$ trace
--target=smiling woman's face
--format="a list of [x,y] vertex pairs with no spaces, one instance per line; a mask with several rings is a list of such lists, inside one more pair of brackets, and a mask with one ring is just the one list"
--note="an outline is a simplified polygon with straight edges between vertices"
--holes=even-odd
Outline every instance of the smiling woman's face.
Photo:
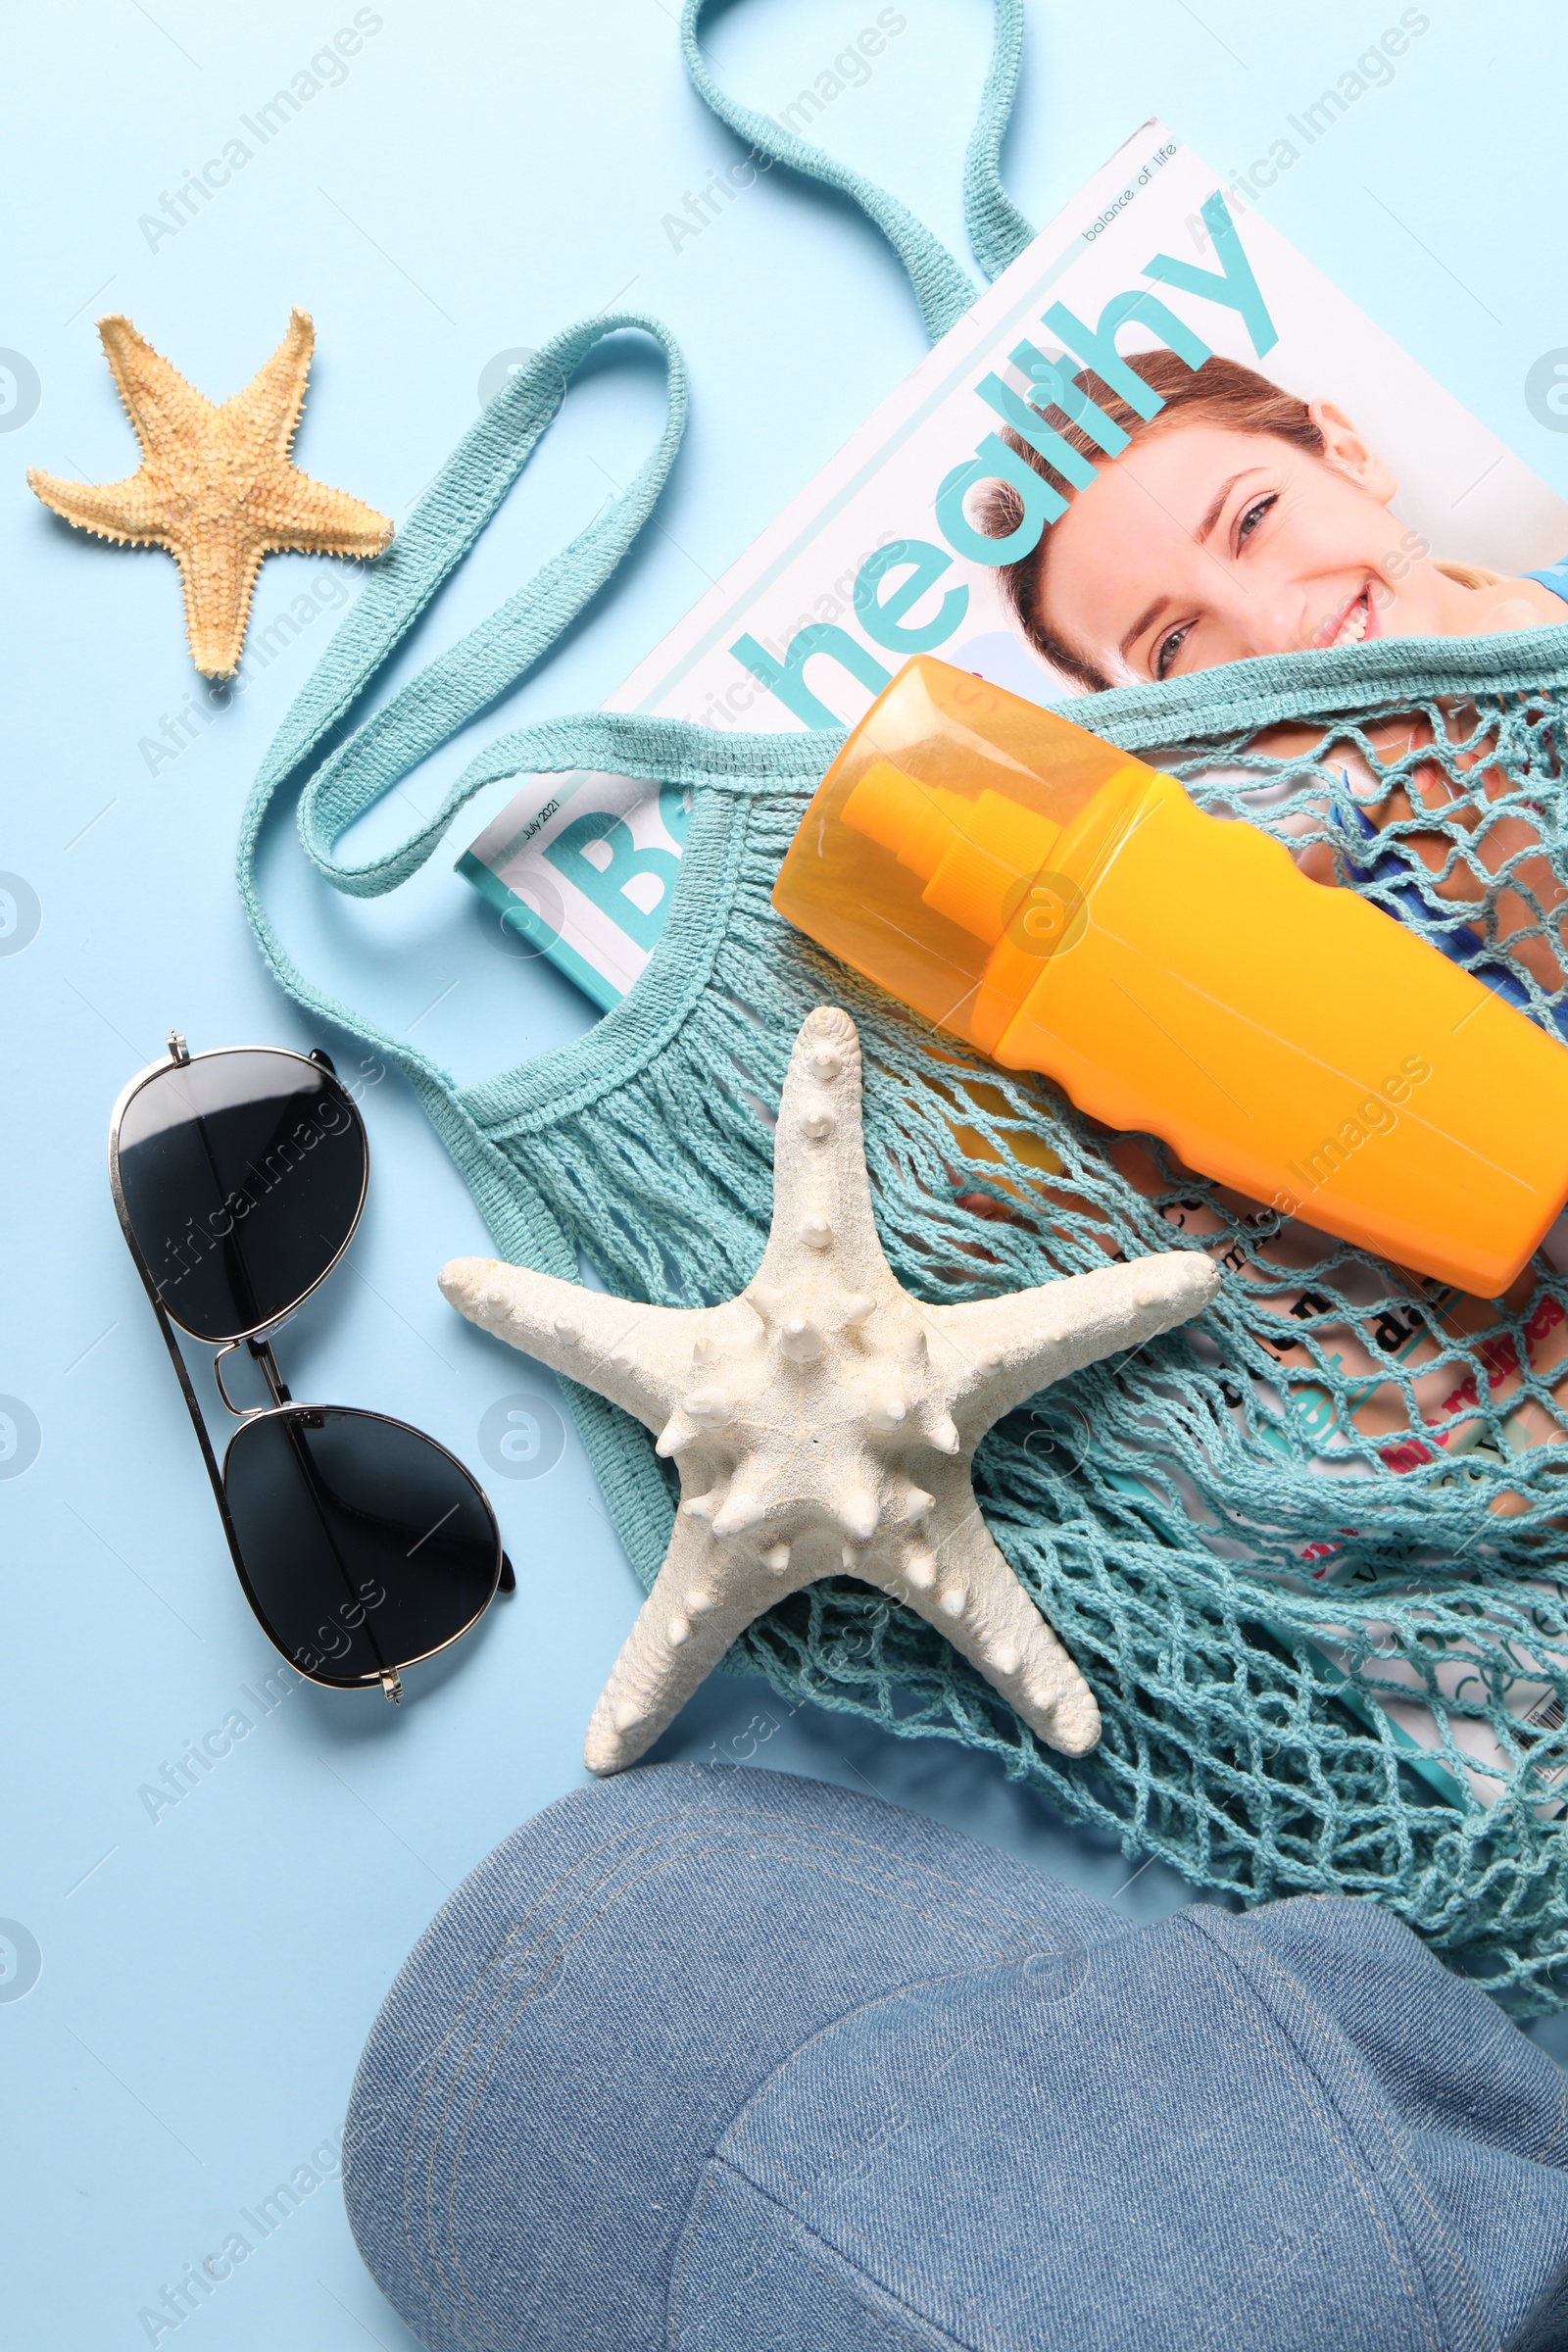
[[1081,491],[1042,543],[1035,610],[1046,630],[1113,684],[1166,677],[1255,656],[1444,630],[1442,577],[1388,508],[1396,480],[1338,409],[1318,403],[1309,411],[1326,443],[1320,458],[1281,438],[1196,420],[1148,430]]

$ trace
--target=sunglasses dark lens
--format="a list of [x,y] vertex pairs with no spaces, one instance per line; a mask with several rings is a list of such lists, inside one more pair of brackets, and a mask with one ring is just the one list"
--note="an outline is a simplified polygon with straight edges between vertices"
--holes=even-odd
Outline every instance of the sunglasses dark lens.
[[224,1488],[253,1601],[270,1635],[286,1657],[320,1681],[358,1684],[437,1648],[473,1623],[497,1591],[501,1557],[498,1533],[483,1494],[461,1465],[430,1440],[406,1425],[349,1409],[293,1406],[247,1421],[234,1433],[223,1467]]
[[205,1055],[159,1073],[133,1095],[122,1117],[118,1143],[119,1176],[126,1213],[167,1313],[191,1336],[215,1342],[264,1329],[295,1305],[332,1264],[354,1228],[365,1192],[368,1157],[362,1120],[345,1091],[326,1071],[293,1054],[240,1050]]

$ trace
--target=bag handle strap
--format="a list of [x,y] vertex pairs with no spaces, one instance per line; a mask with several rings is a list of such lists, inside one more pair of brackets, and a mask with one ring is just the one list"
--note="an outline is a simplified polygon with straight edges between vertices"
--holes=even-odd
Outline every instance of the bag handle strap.
[[[433,817],[390,851],[358,864],[338,860],[335,843],[381,796],[527,674],[614,571],[659,499],[681,443],[688,407],[687,375],[677,344],[659,320],[641,313],[603,314],[561,331],[532,356],[461,441],[369,578],[283,720],[246,803],[237,854],[239,895],[264,957],[277,983],[304,1007],[364,1041],[404,1070],[432,1110],[451,1089],[438,1065],[310,984],[286,951],[262,902],[256,866],[270,807],[286,781],[304,774],[297,820],[306,856],[331,887],[353,897],[378,896],[408,879],[432,854],[461,808],[484,785],[511,774],[604,769],[662,782],[716,785],[743,791],[818,779],[840,743],[838,731],[726,739],[688,723],[606,711],[564,717],[512,732],[487,748],[465,769]],[[666,411],[663,431],[629,486],[506,603],[335,744],[356,704],[504,502],[551,422],[582,362],[607,338],[629,331],[649,335],[665,358]],[[912,279],[929,333],[937,339],[968,310],[976,291],[965,270],[928,228],[875,183],[720,92],[708,70],[697,35],[709,0],[684,0],[681,46],[694,86],[716,115],[769,156],[849,195],[889,238]],[[1002,188],[998,160],[1021,67],[1023,0],[996,0],[994,48],[962,177],[966,226],[976,255],[993,277],[1016,256],[1034,232]]]
[[[263,903],[256,867],[267,815],[281,787],[305,773],[300,818],[309,854],[328,882],[353,894],[366,886],[351,870],[338,873],[312,811],[326,801],[334,836],[522,676],[611,574],[663,487],[682,438],[689,397],[679,349],[660,321],[625,312],[576,323],[541,346],[461,440],[364,586],[282,722],[246,802],[236,856],[239,894],[264,958],[279,985],[301,1005],[365,1042],[403,1070],[427,1102],[445,1076],[430,1059],[314,986],[289,956]],[[664,356],[667,399],[663,431],[628,487],[496,612],[416,675],[323,758],[323,748],[503,503],[559,409],[567,383],[589,354],[608,338],[628,331],[650,335]],[[427,827],[391,857],[402,879],[427,857],[435,844]]]
[[[451,1084],[435,1062],[310,983],[289,955],[263,904],[256,867],[268,812],[282,786],[305,771],[297,822],[307,857],[325,881],[350,897],[380,896],[409,878],[432,854],[458,811],[483,785],[512,774],[604,769],[664,782],[757,790],[771,781],[816,781],[842,739],[836,731],[731,739],[685,722],[602,711],[564,716],[517,729],[487,747],[459,777],[434,816],[390,851],[357,865],[337,860],[334,845],[387,791],[525,676],[614,570],[663,488],[679,446],[687,411],[687,379],[679,349],[662,323],[640,314],[615,314],[581,321],[543,345],[464,437],[352,607],[278,730],[245,806],[237,856],[239,894],[265,960],[281,987],[302,1006],[362,1040],[405,1071],[432,1111]],[[512,488],[558,411],[571,377],[600,342],[629,330],[649,335],[664,355],[667,390],[664,429],[628,488],[497,611],[426,666],[348,735],[323,751],[381,666],[468,551]]]
[[396,694],[369,726],[382,760],[402,731],[400,775],[519,679],[612,572],[660,496],[681,442],[688,409],[688,382],[681,352],[661,321],[638,313],[603,314],[561,331],[535,353],[461,440],[368,580],[280,726],[253,788],[247,830],[283,780],[319,749],[478,538],[516,481],[560,408],[572,375],[601,342],[622,332],[651,336],[662,354],[667,377],[664,430],[628,487],[500,609]]
[[[850,197],[889,239],[912,281],[928,334],[934,343],[961,318],[977,292],[966,270],[935,234],[876,182],[784,128],[778,122],[728,97],[716,84],[701,45],[700,26],[713,0],[684,0],[681,22],[682,54],[692,85],[710,111],[758,152]],[[1023,47],[1023,0],[996,0],[993,49],[977,119],[965,154],[962,184],[964,220],[971,246],[988,278],[993,280],[1031,241],[1035,230],[1004,191],[1000,175],[1000,153],[1016,91]]]

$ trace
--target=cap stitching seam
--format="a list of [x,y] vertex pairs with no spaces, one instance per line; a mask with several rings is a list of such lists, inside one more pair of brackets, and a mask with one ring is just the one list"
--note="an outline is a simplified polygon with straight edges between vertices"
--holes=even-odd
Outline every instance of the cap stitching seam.
[[[1020,1960],[1000,1958],[982,1965],[912,1980],[890,1987],[823,2025],[794,2050],[787,2054],[733,2117],[723,2135],[724,2144],[732,2141],[743,2132],[754,2109],[768,2095],[786,2070],[843,2027],[890,2005],[910,1992],[956,1984],[1020,1966]],[[983,2027],[978,2029],[943,2062],[949,2065],[979,2039]],[[775,2172],[803,2194],[809,2193],[808,2183],[797,2180],[774,2161]],[[1086,1946],[1062,1946],[1066,1952],[1086,1950]]]
[[[1312,2097],[1288,2048],[1277,2054],[1285,2071],[1325,2138],[1339,2156],[1388,2252],[1391,2264],[1412,2304],[1432,2352],[1442,2352],[1426,2313],[1348,2149],[1332,2128]],[[1238,1997],[1234,1987],[1224,1982],[1219,1963],[1223,1948],[1210,1946],[1204,1941],[1194,1947],[1202,1954],[1225,1995],[1261,2046],[1269,2047],[1255,2014]],[[1201,1923],[1192,1921],[1189,1913],[1178,1914],[1173,1925],[1201,1931]],[[1232,1954],[1222,1953],[1237,1975],[1243,1974]],[[1318,2086],[1332,2107],[1338,2104],[1320,2082]],[[1416,2261],[1418,2276],[1422,2266]]]
[[667,2306],[666,2335],[668,2344],[673,2348],[678,2321],[678,2308],[688,2259],[699,2223],[712,2191],[712,2167],[719,2159],[714,2152],[706,2163],[700,2180],[697,2198],[689,2210],[678,2260],[671,2278]]
[[[1450,2242],[1442,2218],[1391,2128],[1387,2115],[1368,2087],[1350,2079],[1356,2095],[1370,2111],[1417,2198],[1428,2214],[1469,2306],[1479,2341],[1486,2343],[1489,2331],[1468,2274]],[[1257,1948],[1261,1964],[1301,2010],[1325,2048],[1331,2047],[1326,2022],[1301,1985],[1291,1978],[1249,1922],[1240,1922],[1237,1929]]]
[[[862,2264],[814,2228],[785,2202],[715,2151],[705,2171],[704,2202],[711,2189],[711,2168],[722,2165],[724,2171],[781,2214],[790,2225],[835,2260],[858,2273],[873,2288],[918,2324],[954,2346],[954,2352],[977,2352],[973,2342],[965,2343],[943,2322],[930,2318],[905,2294],[887,2286]],[[1017,2337],[995,2328],[984,2316],[970,2312],[964,2316],[997,2346],[1006,2348],[1006,2352],[1028,2352]],[[694,2211],[692,2228],[682,2254],[680,2269],[682,2278],[698,2214]],[[955,2301],[940,2286],[926,2281],[927,2289],[950,2303]],[[669,2343],[674,2346],[675,2314],[672,2302]]]

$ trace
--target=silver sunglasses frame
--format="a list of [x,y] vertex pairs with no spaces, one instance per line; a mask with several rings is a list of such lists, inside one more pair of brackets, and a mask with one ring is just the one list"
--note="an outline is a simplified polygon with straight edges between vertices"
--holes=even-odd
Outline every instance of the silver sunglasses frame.
[[[108,1178],[122,1236],[157,1320],[194,1428],[235,1572],[250,1609],[266,1638],[293,1669],[322,1687],[342,1690],[378,1688],[393,1704],[402,1699],[401,1670],[434,1657],[472,1631],[500,1593],[515,1587],[490,1498],[464,1463],[434,1438],[394,1417],[361,1408],[307,1403],[290,1396],[270,1348],[270,1336],[318,1290],[341,1261],[358,1227],[368,1194],[369,1167],[368,1141],[361,1114],[324,1052],[304,1054],[273,1045],[231,1046],[191,1054],[183,1035],[171,1030],[165,1056],[141,1070],[122,1088],[112,1112],[108,1145]],[[301,1665],[274,1638],[250,1582],[223,1484],[229,1451],[244,1428],[260,1420],[286,1420],[323,1412],[347,1412],[406,1432],[444,1456],[466,1481],[483,1505],[495,1543],[495,1576],[490,1594],[467,1624],[426,1651],[351,1679],[325,1675]],[[167,1308],[138,1243],[126,1205],[120,1171],[120,1139],[125,1113],[134,1098],[153,1080],[197,1061],[249,1053],[297,1061],[316,1078],[326,1077],[337,1089],[360,1134],[364,1166],[360,1196],[345,1237],[329,1264],[278,1315],[220,1343],[191,1332]],[[175,1331],[203,1346],[218,1348],[211,1365],[220,1400],[241,1427],[232,1432],[220,1466]],[[244,1409],[231,1402],[222,1375],[223,1359],[243,1345],[259,1366],[272,1403]]]

